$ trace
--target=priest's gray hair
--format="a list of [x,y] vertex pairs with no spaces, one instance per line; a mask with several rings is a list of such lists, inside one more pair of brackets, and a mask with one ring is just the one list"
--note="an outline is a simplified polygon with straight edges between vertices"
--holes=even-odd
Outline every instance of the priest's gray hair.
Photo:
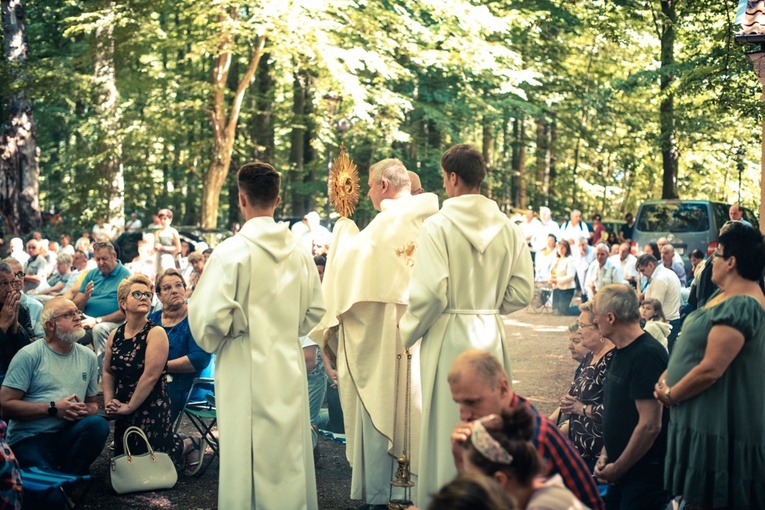
[[411,182],[407,170],[404,165],[399,159],[391,158],[379,161],[370,168],[373,182],[378,184],[384,180],[388,182],[390,186],[394,191],[398,191],[402,189],[411,187]]

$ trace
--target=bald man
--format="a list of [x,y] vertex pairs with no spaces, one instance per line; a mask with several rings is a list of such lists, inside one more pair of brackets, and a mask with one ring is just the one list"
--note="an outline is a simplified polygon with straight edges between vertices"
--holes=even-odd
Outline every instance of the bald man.
[[409,176],[411,185],[410,190],[411,195],[418,195],[426,192],[422,187],[420,178],[416,173],[411,171],[407,171]]
[[451,437],[454,466],[440,466],[446,475],[463,472],[463,449],[462,444],[472,432],[472,424],[475,420],[491,414],[500,414],[503,409],[511,409],[523,403],[533,416],[536,425],[534,434],[531,440],[549,470],[547,476],[560,474],[566,487],[574,493],[584,504],[593,509],[603,509],[604,505],[589,468],[570,442],[550,420],[540,414],[533,405],[524,398],[514,393],[506,372],[497,358],[486,351],[473,349],[464,352],[457,357],[449,372],[447,377],[453,400],[458,404],[460,422],[455,427]]

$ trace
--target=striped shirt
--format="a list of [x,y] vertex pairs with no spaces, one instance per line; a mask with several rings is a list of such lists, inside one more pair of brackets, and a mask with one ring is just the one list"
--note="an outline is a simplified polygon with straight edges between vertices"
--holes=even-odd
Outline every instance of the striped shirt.
[[548,472],[543,474],[548,477],[559,474],[567,488],[583,503],[594,510],[604,510],[605,506],[591,472],[578,452],[553,422],[541,415],[532,404],[522,397],[515,394],[511,403],[511,409],[523,403],[533,415],[535,422],[535,431],[531,440],[541,457],[547,462]]

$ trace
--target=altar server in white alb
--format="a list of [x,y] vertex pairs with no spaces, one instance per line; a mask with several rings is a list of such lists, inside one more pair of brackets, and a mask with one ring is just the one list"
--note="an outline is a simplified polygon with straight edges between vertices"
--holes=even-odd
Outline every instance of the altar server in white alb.
[[304,357],[298,338],[308,333],[324,314],[320,282],[313,260],[284,224],[274,223],[273,214],[279,203],[280,176],[269,164],[255,162],[244,166],[238,171],[239,204],[246,221],[239,233],[220,244],[212,253],[189,304],[189,321],[194,338],[203,349],[216,354],[215,386],[221,451],[218,507],[222,509],[300,510],[318,508],[317,500]]
[[457,356],[468,349],[480,349],[490,352],[502,362],[506,371],[510,373],[510,358],[505,340],[505,328],[502,316],[527,306],[533,297],[534,282],[531,256],[523,234],[499,209],[496,203],[480,194],[480,187],[486,173],[486,163],[481,153],[469,145],[459,144],[451,148],[440,158],[447,198],[444,202],[441,211],[423,224],[418,241],[418,258],[411,278],[409,307],[400,322],[401,337],[407,347],[413,345],[421,338],[422,425],[420,437],[418,507],[428,508],[429,495],[456,476],[451,451],[450,434],[460,419],[458,405],[453,402],[446,374]]
[[[401,362],[397,373],[397,355],[404,352],[397,325],[408,304],[408,287],[412,269],[417,263],[417,237],[423,221],[438,212],[438,197],[429,192],[411,196],[410,179],[402,162],[396,159],[385,159],[370,167],[368,195],[379,214],[360,232],[352,220],[343,217],[336,223],[324,277],[324,294],[328,312],[311,337],[320,338],[326,329],[338,326],[337,341],[329,341],[330,348],[337,353],[340,397],[342,404],[347,438],[346,455],[352,466],[351,498],[366,500],[365,508],[384,508],[389,499],[394,458],[402,455],[405,385],[405,358]],[[399,406],[395,409],[395,390],[397,375],[400,379]],[[394,498],[403,496],[394,492]]]

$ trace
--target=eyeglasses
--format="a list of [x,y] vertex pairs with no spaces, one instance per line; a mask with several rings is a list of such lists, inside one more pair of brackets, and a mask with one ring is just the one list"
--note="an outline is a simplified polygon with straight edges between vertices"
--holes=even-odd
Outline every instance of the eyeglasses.
[[14,276],[19,279],[22,279],[27,275],[23,272],[16,272],[18,273],[14,273]]
[[727,257],[723,254],[715,251],[712,256],[713,256],[714,259],[723,258],[723,259],[727,259],[731,256],[727,256]]
[[584,329],[588,327],[596,327],[597,329],[597,325],[593,323],[589,324],[578,323],[579,330],[580,329]]
[[54,316],[50,319],[53,320],[61,319],[70,320],[76,318],[80,319],[80,320],[84,317],[84,313],[79,310],[67,312],[57,316]]
[[174,289],[180,291],[181,291],[185,288],[185,284],[180,282],[173,284],[162,285],[160,288],[162,292],[168,292]]
[[27,250],[35,250],[39,248],[37,246],[29,245],[25,248],[27,248]]
[[151,300],[152,296],[152,292],[146,292],[134,291],[130,293],[132,297],[137,300],[142,300],[144,299]]

